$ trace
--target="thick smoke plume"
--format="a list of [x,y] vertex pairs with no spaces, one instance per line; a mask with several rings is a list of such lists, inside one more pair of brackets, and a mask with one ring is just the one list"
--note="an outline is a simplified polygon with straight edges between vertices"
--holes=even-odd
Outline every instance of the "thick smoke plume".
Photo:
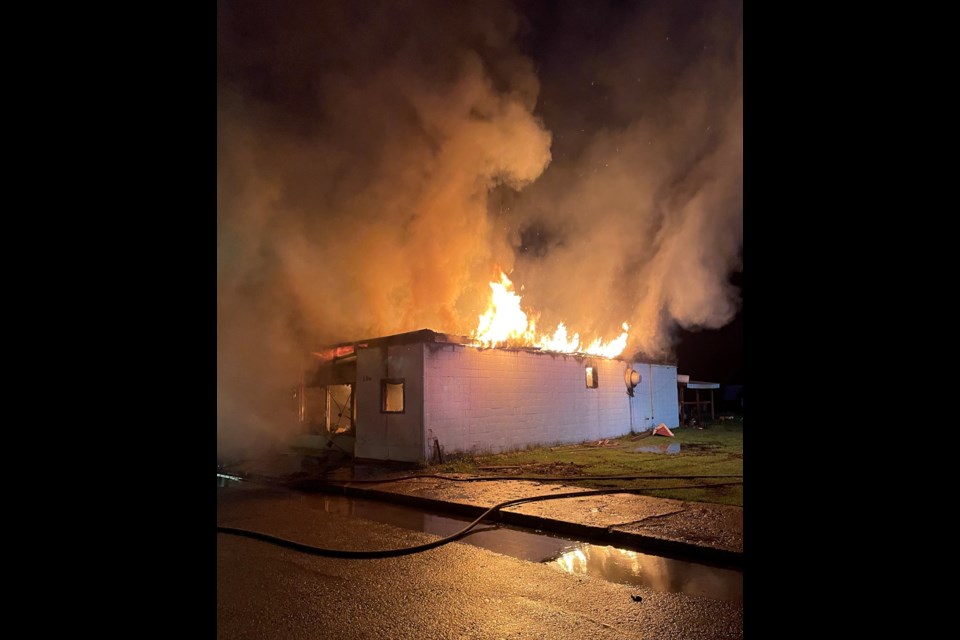
[[622,319],[632,324],[628,353],[638,351],[653,357],[670,356],[674,328],[717,328],[729,322],[739,309],[736,291],[727,281],[731,271],[742,269],[742,28],[739,2],[662,2],[637,4],[631,11],[614,11],[602,4],[567,3],[562,11],[540,77],[543,83],[541,115],[555,136],[552,165],[538,181],[518,194],[504,193],[517,250],[516,279],[526,286],[525,302],[543,311],[543,323],[563,322],[591,334],[614,336]]
[[563,321],[586,337],[615,337],[623,320],[632,323],[631,349],[666,354],[674,326],[719,327],[736,313],[737,301],[726,281],[742,246],[740,5],[651,2],[625,11],[621,3],[421,2],[222,2],[218,4],[218,446],[226,456],[270,442],[296,429],[292,391],[307,352],[325,344],[425,328],[468,335],[482,312],[497,265],[510,273],[529,307],[542,312],[541,327]]
[[307,351],[327,343],[424,328],[466,333],[475,322],[495,264],[512,260],[505,234],[487,214],[488,191],[500,183],[519,189],[538,177],[550,160],[550,135],[533,114],[539,87],[530,58],[520,55],[511,41],[519,20],[506,4],[417,2],[222,3],[219,16],[218,157],[218,430],[221,446],[255,444],[253,439],[277,433],[276,425],[293,424],[291,389]]

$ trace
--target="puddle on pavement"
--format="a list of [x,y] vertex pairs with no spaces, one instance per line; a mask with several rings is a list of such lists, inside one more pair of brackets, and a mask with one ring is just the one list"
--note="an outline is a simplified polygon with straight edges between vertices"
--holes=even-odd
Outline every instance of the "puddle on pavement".
[[[524,560],[549,564],[553,568],[576,575],[589,575],[617,583],[643,586],[657,591],[705,596],[716,599],[742,601],[742,571],[718,567],[609,546],[586,543],[545,533],[502,525],[496,528],[474,533],[459,541]],[[311,495],[326,512],[363,518],[441,536],[450,535],[462,529],[471,519],[435,514],[404,506],[352,498]],[[478,528],[482,529],[489,526],[482,523]]]
[[636,452],[643,452],[667,454],[678,454],[681,448],[680,443],[675,442],[673,443],[666,443],[659,445],[645,445],[636,447],[633,451]]
[[[642,586],[656,591],[703,596],[719,600],[742,601],[742,571],[609,546],[592,544],[537,531],[500,524],[495,526],[482,523],[477,527],[480,531],[458,541],[524,560],[547,564],[557,570],[576,575],[587,575],[617,583]],[[440,536],[447,536],[463,529],[473,519],[433,513],[410,507],[376,501],[319,494],[298,494],[309,508],[327,513],[352,516]],[[218,487],[237,485],[238,478],[218,475]]]
[[597,576],[616,583],[638,585],[657,591],[702,596],[721,600],[742,601],[742,571],[722,568],[619,548],[580,543],[550,562],[567,573]]

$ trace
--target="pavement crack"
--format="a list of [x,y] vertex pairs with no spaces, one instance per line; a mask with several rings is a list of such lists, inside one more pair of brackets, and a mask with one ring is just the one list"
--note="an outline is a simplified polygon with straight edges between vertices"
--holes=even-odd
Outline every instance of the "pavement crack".
[[547,602],[541,602],[526,596],[520,596],[519,600],[524,602],[529,606],[539,609],[546,607],[562,615],[567,619],[577,618],[614,631],[618,631],[618,627],[612,625],[595,618],[582,612],[570,610],[559,604],[555,604]]

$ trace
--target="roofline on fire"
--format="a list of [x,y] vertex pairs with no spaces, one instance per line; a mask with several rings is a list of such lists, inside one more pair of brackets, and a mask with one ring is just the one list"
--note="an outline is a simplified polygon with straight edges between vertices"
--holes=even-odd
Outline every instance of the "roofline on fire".
[[[350,346],[356,347],[371,346],[388,346],[431,342],[451,342],[458,343],[455,336],[451,336],[428,329],[424,328],[419,330],[377,337],[361,340],[347,341],[330,345],[324,348],[334,348]],[[465,337],[460,340],[467,340]]]
[[466,336],[458,336],[439,332],[425,328],[419,330],[361,340],[336,343],[325,348],[330,349],[351,346],[355,348],[389,346],[424,343],[441,344],[449,344],[475,348],[482,350],[495,349],[505,351],[521,351],[538,354],[551,355],[563,355],[584,358],[599,358],[630,363],[654,364],[670,366],[677,366],[677,361],[660,358],[640,358],[619,356],[614,358],[585,353],[567,353],[544,350],[535,347],[511,346],[484,347],[479,345],[472,339]]

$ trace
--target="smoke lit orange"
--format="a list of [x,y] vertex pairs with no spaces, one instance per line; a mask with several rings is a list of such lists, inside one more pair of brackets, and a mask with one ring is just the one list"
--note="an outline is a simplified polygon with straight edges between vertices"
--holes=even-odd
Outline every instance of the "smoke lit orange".
[[521,306],[521,297],[513,291],[513,284],[506,275],[500,272],[500,282],[489,282],[492,293],[487,309],[479,318],[477,329],[470,336],[486,347],[492,347],[508,345],[536,347],[543,350],[565,353],[581,353],[613,358],[621,354],[626,345],[629,328],[627,323],[622,324],[623,332],[616,338],[606,343],[599,337],[588,345],[581,345],[579,333],[575,333],[569,338],[566,326],[561,322],[553,334],[537,334],[535,320],[528,320],[528,316]]

